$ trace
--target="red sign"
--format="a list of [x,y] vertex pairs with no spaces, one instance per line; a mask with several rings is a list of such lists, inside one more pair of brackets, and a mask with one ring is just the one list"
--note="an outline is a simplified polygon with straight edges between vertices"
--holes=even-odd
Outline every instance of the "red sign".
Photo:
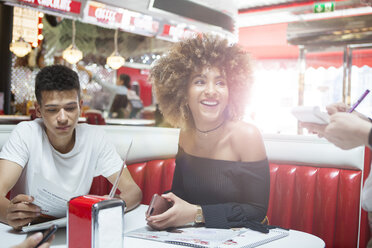
[[186,28],[183,26],[177,26],[168,24],[164,24],[162,33],[158,36],[161,38],[164,38],[168,40],[175,41],[193,36],[193,35],[197,34],[197,32],[193,30]]
[[122,20],[123,14],[112,9],[106,8],[98,7],[94,5],[89,5],[88,16],[91,17],[95,18],[98,22],[101,22],[107,24],[111,24],[115,23],[120,24]]
[[[159,29],[159,22],[155,20],[151,17],[143,15],[139,16],[130,16],[128,27],[133,27],[133,30],[137,31],[139,33],[146,33],[149,35],[153,35],[157,33]],[[124,29],[127,27],[123,26]]]
[[67,12],[76,14],[80,14],[81,6],[81,2],[76,1],[72,0],[19,0],[22,2],[29,4],[31,4],[44,7],[50,9]]

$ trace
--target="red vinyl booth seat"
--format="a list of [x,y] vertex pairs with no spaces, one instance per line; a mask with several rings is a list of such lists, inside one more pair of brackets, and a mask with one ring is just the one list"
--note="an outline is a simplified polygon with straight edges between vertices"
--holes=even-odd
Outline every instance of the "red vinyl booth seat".
[[[270,197],[267,215],[271,224],[302,231],[313,234],[323,239],[328,247],[357,247],[359,211],[360,187],[362,171],[356,170],[290,165],[270,163]],[[153,193],[161,193],[171,188],[175,163],[175,159],[157,160],[128,165],[128,168],[133,178],[143,192],[142,204],[149,204]],[[111,187],[102,176],[94,180],[91,193],[97,194],[107,194]],[[365,242],[361,241],[360,247],[365,247]]]
[[357,247],[359,211],[360,187],[362,172],[355,170],[289,165],[270,164],[270,177],[271,175],[269,208],[267,214],[271,224],[302,231],[313,234],[321,238],[325,241],[327,247]]
[[[160,194],[166,191],[171,189],[172,182],[175,165],[175,159],[169,159],[165,160],[154,160],[146,162],[133,164],[127,166],[134,180],[141,189],[143,194],[142,203],[147,205],[150,203],[152,195],[156,193]],[[101,195],[105,195],[109,193],[111,189],[112,185],[108,182],[106,178],[100,176],[95,178],[94,178],[90,192],[92,194]]]

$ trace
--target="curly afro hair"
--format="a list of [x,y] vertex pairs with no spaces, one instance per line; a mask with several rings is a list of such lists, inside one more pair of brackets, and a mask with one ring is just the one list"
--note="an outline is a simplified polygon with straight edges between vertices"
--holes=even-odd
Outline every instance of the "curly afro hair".
[[227,40],[214,35],[205,34],[176,43],[166,55],[156,61],[150,72],[150,80],[154,84],[157,101],[166,121],[172,125],[178,127],[189,128],[194,127],[192,115],[187,105],[187,94],[190,77],[194,72],[199,72],[206,67],[214,67],[218,68],[227,81],[229,90],[229,100],[226,118],[231,120],[235,120],[239,119],[243,116],[246,104],[252,84],[252,77],[250,56],[236,44],[230,44]]

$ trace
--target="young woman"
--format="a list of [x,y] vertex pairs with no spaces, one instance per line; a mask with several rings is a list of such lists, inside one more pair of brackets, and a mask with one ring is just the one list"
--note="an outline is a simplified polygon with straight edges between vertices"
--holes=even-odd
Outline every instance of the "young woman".
[[180,226],[193,222],[203,224],[207,227],[220,228],[227,228],[244,226],[251,227],[258,226],[265,219],[269,196],[269,167],[262,138],[257,128],[250,124],[241,121],[252,83],[250,61],[248,55],[235,44],[231,45],[227,40],[211,35],[201,35],[175,44],[168,54],[157,61],[151,71],[150,78],[154,84],[159,105],[166,121],[173,125],[181,128],[178,153],[176,157],[176,165],[171,192],[162,196],[173,203],[172,207],[164,213],[147,218],[148,224],[157,229]]

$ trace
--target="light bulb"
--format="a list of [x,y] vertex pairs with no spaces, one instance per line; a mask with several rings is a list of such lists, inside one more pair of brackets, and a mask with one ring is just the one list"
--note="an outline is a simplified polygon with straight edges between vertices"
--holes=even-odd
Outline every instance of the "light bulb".
[[62,56],[65,60],[71,64],[74,64],[81,60],[83,58],[83,54],[75,45],[71,44],[70,46],[63,51]]
[[113,52],[107,59],[106,63],[113,69],[117,69],[124,65],[125,61],[125,60],[119,53],[115,52]]
[[25,42],[21,37],[19,40],[15,41],[12,42],[9,47],[10,51],[14,53],[17,57],[23,57],[28,54],[31,50],[31,45],[27,42]]

